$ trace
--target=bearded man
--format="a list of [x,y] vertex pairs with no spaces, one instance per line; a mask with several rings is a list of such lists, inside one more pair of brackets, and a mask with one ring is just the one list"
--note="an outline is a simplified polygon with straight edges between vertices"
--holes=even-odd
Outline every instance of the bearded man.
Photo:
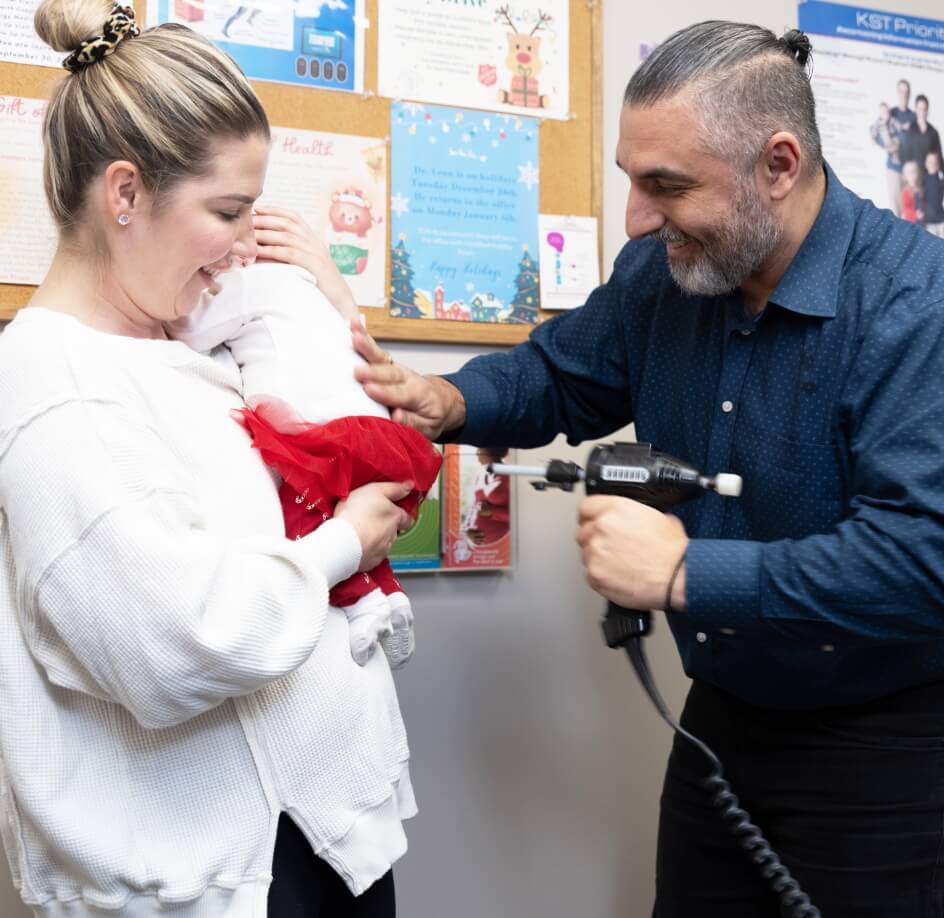
[[[944,916],[944,242],[849,192],[823,160],[808,72],[809,40],[794,30],[781,39],[755,25],[705,21],[673,35],[632,75],[621,112],[617,161],[631,181],[626,216],[627,242],[608,281],[580,309],[541,324],[526,342],[508,352],[475,358],[449,377],[424,377],[384,360],[385,353],[361,331],[358,347],[371,364],[357,371],[369,394],[392,407],[396,418],[436,438],[480,445],[540,446],[562,431],[572,443],[602,437],[634,421],[637,436],[712,473],[730,470],[745,479],[742,498],[725,502],[715,493],[666,514],[624,499],[593,495],[582,502],[577,537],[589,583],[603,596],[625,607],[666,610],[686,671],[693,681],[681,723],[717,752],[740,799],[810,898],[826,916]],[[779,918],[779,902],[723,825],[701,785],[708,769],[699,752],[676,741],[662,795],[657,870],[656,918]]]

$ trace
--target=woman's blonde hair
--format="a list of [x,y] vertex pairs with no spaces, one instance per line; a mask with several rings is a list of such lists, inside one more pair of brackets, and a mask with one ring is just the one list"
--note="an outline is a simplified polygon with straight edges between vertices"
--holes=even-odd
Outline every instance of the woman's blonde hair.
[[[52,216],[65,234],[81,222],[89,184],[112,162],[125,159],[139,168],[145,186],[159,202],[180,180],[206,175],[211,166],[215,141],[259,136],[269,139],[269,126],[264,110],[241,70],[229,56],[189,28],[167,23],[122,40],[110,55],[69,74],[54,90],[44,121],[44,185]],[[102,35],[103,25],[115,6],[108,0],[42,0],[34,16],[36,33],[55,50],[72,52],[85,40]]]

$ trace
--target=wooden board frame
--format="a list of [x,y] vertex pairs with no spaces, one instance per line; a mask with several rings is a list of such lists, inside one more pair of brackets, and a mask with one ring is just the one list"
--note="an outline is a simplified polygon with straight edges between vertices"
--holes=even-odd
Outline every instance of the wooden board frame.
[[[546,213],[602,217],[602,0],[570,0],[570,120],[543,120],[540,130],[540,211]],[[365,37],[365,92],[357,95],[258,81],[253,83],[273,124],[286,127],[389,138],[390,100],[377,96],[378,4],[383,0],[366,0],[367,14],[370,24]],[[497,345],[512,345],[526,338],[532,327],[520,325],[393,318],[384,307],[363,309],[371,333],[380,340]],[[57,69],[0,62],[0,94],[30,98],[47,98],[63,73]],[[34,286],[0,284],[0,321],[9,319],[31,298]],[[386,283],[389,291],[390,261],[389,220],[387,220]],[[140,22],[146,21],[146,2],[139,0],[136,5]]]

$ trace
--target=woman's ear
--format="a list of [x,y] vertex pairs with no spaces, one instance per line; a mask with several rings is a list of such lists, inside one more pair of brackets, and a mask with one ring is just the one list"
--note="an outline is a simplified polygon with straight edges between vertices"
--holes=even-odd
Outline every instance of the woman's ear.
[[107,166],[103,178],[103,183],[105,198],[106,214],[111,220],[126,226],[135,216],[140,214],[144,196],[144,187],[138,167],[127,161],[114,161]]

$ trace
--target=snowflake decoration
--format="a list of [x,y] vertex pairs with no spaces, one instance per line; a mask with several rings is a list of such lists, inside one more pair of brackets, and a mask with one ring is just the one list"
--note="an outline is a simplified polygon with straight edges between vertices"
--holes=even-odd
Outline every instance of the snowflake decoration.
[[518,165],[519,174],[518,183],[524,184],[530,192],[539,182],[539,169],[530,160],[524,165]]
[[419,113],[424,111],[424,106],[421,104],[413,102],[403,103],[403,108],[415,118]]
[[398,217],[402,217],[404,214],[409,212],[409,199],[399,193],[397,193],[391,197],[390,206],[392,212]]

